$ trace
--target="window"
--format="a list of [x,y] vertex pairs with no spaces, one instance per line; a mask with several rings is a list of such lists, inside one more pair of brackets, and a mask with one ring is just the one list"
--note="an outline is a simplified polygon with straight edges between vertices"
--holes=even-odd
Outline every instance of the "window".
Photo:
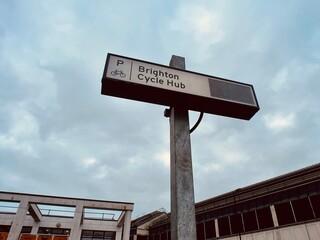
[[219,232],[220,236],[225,236],[230,235],[230,229],[229,218],[227,215],[226,217],[220,218],[218,220]]
[[84,230],[82,231],[81,240],[114,240],[115,238],[115,232],[101,231],[94,231],[88,230]]
[[208,239],[216,237],[215,224],[214,220],[210,220],[210,221],[205,222],[205,228],[206,238]]
[[237,214],[230,216],[231,229],[232,233],[232,234],[241,233],[243,232],[243,226],[241,214]]
[[258,225],[257,221],[256,212],[254,211],[248,211],[250,212],[245,212],[243,213],[243,217],[244,227],[246,232],[251,231],[259,230],[258,229]]
[[12,226],[0,225],[0,232],[9,232],[11,227]]
[[271,213],[270,207],[267,207],[259,209],[256,211],[258,220],[259,228],[260,229],[264,229],[274,227],[273,221]]
[[31,233],[32,227],[30,226],[23,226],[21,232],[22,233]]
[[198,223],[196,226],[197,240],[205,240],[204,224],[205,223]]
[[303,198],[301,199],[300,199],[292,201],[292,205],[297,222],[300,222],[309,220],[314,219],[314,218],[311,206],[308,198]]
[[[138,235],[137,236],[137,240],[148,240],[148,236]],[[133,240],[133,236],[131,236],[132,238]]]
[[276,212],[277,217],[279,225],[280,226],[292,223],[296,222],[295,221],[295,220],[292,210],[290,202],[284,202],[286,203],[282,203],[274,205]]
[[40,227],[38,231],[39,234],[45,234],[62,235],[70,235],[70,229],[58,228],[46,228]]
[[320,195],[314,195],[316,196],[312,196],[311,195],[310,200],[312,204],[313,210],[315,214],[316,218],[320,218]]
[[167,237],[167,232],[162,232],[161,235],[160,240],[168,240]]

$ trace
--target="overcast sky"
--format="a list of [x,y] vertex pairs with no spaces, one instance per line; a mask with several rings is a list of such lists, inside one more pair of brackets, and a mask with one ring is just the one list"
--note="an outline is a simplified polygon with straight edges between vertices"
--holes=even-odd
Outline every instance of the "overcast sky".
[[[163,207],[170,212],[169,119],[163,116],[165,106],[151,104],[101,95],[101,80],[107,53],[113,53],[161,64],[168,65],[172,54],[185,57],[188,70],[238,81],[253,84],[261,110],[249,121],[206,114],[198,128],[191,134],[195,196],[197,202],[239,188],[317,163],[320,155],[320,0],[265,1],[261,0],[210,0],[205,1],[187,0],[180,1],[162,0],[147,1],[83,0],[58,1],[54,0],[32,1],[1,0],[0,8],[0,191],[7,191],[131,202],[135,203],[134,217]],[[196,122],[199,113],[190,112],[190,126]]]

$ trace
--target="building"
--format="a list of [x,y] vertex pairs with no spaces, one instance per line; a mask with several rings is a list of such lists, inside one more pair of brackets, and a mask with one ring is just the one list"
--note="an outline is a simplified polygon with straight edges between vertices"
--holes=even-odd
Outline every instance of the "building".
[[[196,203],[197,240],[223,239],[230,240],[320,240],[320,164],[316,164],[308,167],[261,182],[242,188]],[[134,230],[140,227],[133,224],[130,239],[135,240],[170,240],[170,213],[165,216],[167,217],[157,221],[151,218],[149,228],[142,234]],[[147,225],[148,220],[144,219],[143,225]]]
[[137,237],[135,236],[139,236],[139,240],[147,240],[149,235],[149,228],[153,225],[162,220],[167,220],[168,218],[167,212],[163,209],[159,209],[161,210],[154,211],[150,213],[137,218],[132,221],[131,224],[130,239],[133,240],[134,235],[136,239]]
[[104,240],[128,240],[130,231],[131,215],[134,205],[133,203],[118,202],[84,199],[59,197],[6,192],[0,192],[0,240],[37,240],[91,240],[95,239]]

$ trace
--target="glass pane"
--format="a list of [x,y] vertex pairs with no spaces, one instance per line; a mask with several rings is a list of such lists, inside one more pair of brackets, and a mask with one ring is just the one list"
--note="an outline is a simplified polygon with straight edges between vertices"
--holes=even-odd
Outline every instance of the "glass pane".
[[207,239],[216,237],[215,226],[214,220],[210,220],[210,221],[205,222],[205,227],[206,237]]
[[64,231],[63,229],[52,229],[52,234],[61,235],[65,232]]
[[285,202],[287,203],[283,203],[274,205],[276,212],[277,217],[279,225],[280,226],[292,223],[296,222],[295,221],[294,217],[290,203],[291,202]]
[[92,237],[93,235],[93,231],[85,230],[82,231],[82,236],[85,237]]
[[243,218],[245,230],[246,232],[251,231],[259,230],[258,229],[258,227],[256,215],[255,211],[249,211],[251,212],[247,212],[243,213]]
[[316,196],[311,196],[310,198],[314,212],[316,216],[316,218],[320,218],[320,195],[314,195]]
[[232,234],[241,233],[243,232],[243,225],[242,221],[241,214],[237,214],[230,216],[230,218],[231,228]]
[[95,231],[94,233],[94,237],[103,237],[104,236],[104,232],[100,231]]
[[225,236],[230,235],[230,231],[229,218],[227,217],[222,217],[224,218],[219,218],[218,220],[218,224],[220,236]]
[[297,222],[300,222],[309,220],[314,219],[314,218],[311,206],[308,198],[302,198],[304,199],[300,199],[292,201],[292,205],[295,215]]
[[23,226],[21,232],[22,233],[31,233],[32,227],[27,226]]
[[[161,232],[160,240],[168,240],[167,237],[167,232],[163,232],[162,234]],[[148,239],[146,238],[141,238],[144,239]]]
[[259,225],[259,229],[264,229],[274,227],[273,221],[270,208],[268,207],[264,207],[266,208],[259,209],[256,211]]
[[197,240],[203,240],[205,239],[204,230],[204,224],[202,223],[200,223],[196,225]]

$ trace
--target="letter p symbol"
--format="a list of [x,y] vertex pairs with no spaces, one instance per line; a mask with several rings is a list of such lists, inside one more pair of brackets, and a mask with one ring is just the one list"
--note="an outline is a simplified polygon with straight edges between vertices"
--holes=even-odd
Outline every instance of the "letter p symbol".
[[117,61],[117,66],[124,64],[124,61],[123,61],[119,59]]

